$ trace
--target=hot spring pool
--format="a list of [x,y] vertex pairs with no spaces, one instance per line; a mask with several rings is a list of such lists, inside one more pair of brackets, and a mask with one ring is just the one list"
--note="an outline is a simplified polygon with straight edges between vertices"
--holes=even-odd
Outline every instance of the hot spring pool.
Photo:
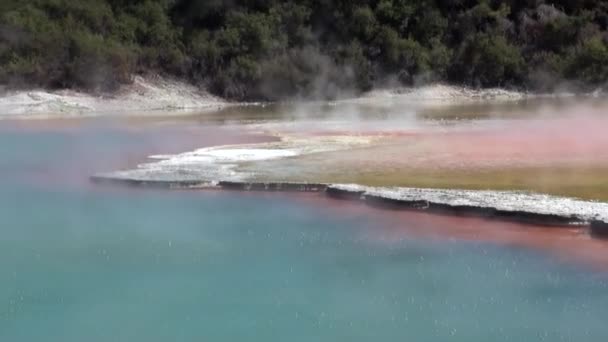
[[[89,341],[467,341],[606,341],[608,334],[608,275],[553,261],[550,256],[524,249],[457,241],[433,241],[409,238],[387,241],[373,237],[381,222],[363,213],[343,214],[310,201],[281,195],[244,195],[237,193],[167,192],[98,188],[85,184],[88,169],[108,166],[90,155],[93,149],[109,156],[141,143],[125,131],[108,128],[97,132],[61,131],[0,132],[0,341]],[[86,167],[75,167],[82,157],[88,163]]]

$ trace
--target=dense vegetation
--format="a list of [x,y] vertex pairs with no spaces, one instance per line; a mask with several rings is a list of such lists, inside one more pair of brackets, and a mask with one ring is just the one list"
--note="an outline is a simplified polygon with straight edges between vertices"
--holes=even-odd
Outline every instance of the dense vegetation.
[[92,90],[110,90],[129,81],[132,74],[152,72],[182,77],[209,89],[215,94],[237,99],[275,99],[295,96],[316,97],[332,97],[342,92],[367,90],[378,84],[418,84],[426,82],[442,81],[479,87],[495,86],[549,89],[564,82],[584,87],[597,87],[608,80],[608,1],[578,0],[286,0],[0,0],[0,83],[14,87],[42,86],[52,88],[76,87]]

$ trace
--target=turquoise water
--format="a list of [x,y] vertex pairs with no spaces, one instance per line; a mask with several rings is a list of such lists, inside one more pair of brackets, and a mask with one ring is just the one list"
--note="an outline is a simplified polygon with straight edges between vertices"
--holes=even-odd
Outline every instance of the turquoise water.
[[232,193],[168,192],[97,188],[86,183],[86,174],[91,170],[115,167],[126,153],[136,154],[154,139],[109,127],[103,129],[33,130],[0,129],[0,341],[148,341],[554,341],[606,341],[608,337],[608,275],[552,261],[549,256],[527,250],[479,243],[439,242],[411,239],[388,242],[372,238],[379,224],[366,214],[348,215],[298,199],[275,195],[246,195]]

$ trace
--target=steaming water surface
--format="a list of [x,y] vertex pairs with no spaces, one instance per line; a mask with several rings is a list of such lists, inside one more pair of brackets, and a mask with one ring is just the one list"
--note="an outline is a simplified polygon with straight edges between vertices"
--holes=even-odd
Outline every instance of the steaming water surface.
[[375,234],[383,223],[362,212],[345,212],[316,205],[313,201],[276,195],[246,195],[235,193],[165,192],[96,188],[85,181],[91,170],[109,170],[149,153],[175,152],[156,147],[183,137],[175,150],[223,140],[202,128],[184,139],[187,130],[167,128],[148,133],[113,126],[89,128],[79,126],[68,129],[0,129],[0,341],[339,341],[402,340],[427,341],[607,341],[608,275],[553,261],[550,256],[523,249],[456,241],[430,241],[413,238],[385,241]]

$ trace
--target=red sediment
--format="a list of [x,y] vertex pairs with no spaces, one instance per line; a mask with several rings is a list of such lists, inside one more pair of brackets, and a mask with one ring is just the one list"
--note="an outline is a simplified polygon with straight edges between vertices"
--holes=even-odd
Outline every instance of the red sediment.
[[496,165],[507,165],[520,162],[533,164],[562,162],[596,163],[600,162],[608,164],[608,135],[605,130],[608,125],[608,118],[592,117],[572,118],[555,120],[507,122],[504,126],[476,131],[448,133],[426,138],[431,150],[441,152],[460,162],[473,163],[473,168],[478,161],[491,162]]
[[[502,120],[499,127],[485,126],[451,130],[418,129],[414,131],[322,131],[304,133],[312,135],[362,135],[388,137],[406,142],[411,141],[422,142],[424,157],[419,160],[404,151],[400,155],[409,163],[435,167],[460,165],[472,169],[489,166],[494,167],[564,163],[590,165],[608,165],[608,116],[580,116],[557,119],[529,120]],[[331,214],[359,217],[363,216],[370,221],[377,222],[369,237],[383,241],[393,241],[409,237],[479,241],[538,249],[567,261],[579,261],[608,271],[608,242],[591,238],[584,230],[536,226],[464,217],[450,217],[417,212],[386,210],[371,208],[359,202],[333,200],[317,194],[296,194],[293,198],[319,207]],[[84,171],[79,156],[89,155],[90,150],[75,149],[70,157],[72,162],[55,169],[57,172],[44,172],[39,175],[46,182],[70,183],[76,176],[87,180],[91,173],[106,169],[127,168],[144,161],[148,155],[159,153],[175,153],[213,145],[276,141],[275,137],[246,135],[242,132],[217,131],[217,126],[210,129],[193,129],[188,123],[171,128],[163,127],[158,129],[158,136],[150,132],[148,143],[132,147],[107,161],[97,159],[90,156],[85,160],[91,163]],[[19,128],[37,129],[71,129],[79,124],[71,122],[40,121],[12,124]],[[143,132],[142,126],[133,126],[134,131]],[[275,196],[280,195],[255,193],[254,196]]]
[[[306,136],[317,136],[321,137],[330,136],[354,136],[377,137],[420,137],[428,134],[428,133],[412,131],[394,131],[372,130],[357,131],[349,130],[332,130],[330,131],[314,131],[305,133]],[[301,133],[303,132],[297,131],[292,132],[295,133]]]
[[[400,160],[406,160],[408,166],[418,168],[428,168],[479,169],[491,167],[544,166],[574,165],[608,166],[608,135],[606,131],[608,124],[608,116],[583,115],[558,118],[516,120],[501,120],[498,125],[484,124],[445,129],[431,126],[406,130],[391,128],[384,130],[326,130],[301,133],[313,136],[340,135],[380,137],[387,138],[391,146],[386,155],[380,150],[377,155],[371,157],[369,161],[380,162],[384,156],[392,162],[398,154]],[[399,149],[401,145],[408,148]]]
[[377,222],[366,237],[380,241],[394,242],[406,238],[417,238],[447,240],[478,241],[501,245],[522,247],[534,249],[546,252],[564,262],[576,262],[604,271],[608,271],[608,241],[595,239],[591,237],[585,229],[575,227],[571,228],[560,228],[498,221],[472,217],[466,217],[444,216],[412,211],[386,210],[369,207],[360,202],[336,200],[315,194],[296,194],[294,198],[312,205],[321,207],[331,213],[347,217],[359,217],[368,222]]

